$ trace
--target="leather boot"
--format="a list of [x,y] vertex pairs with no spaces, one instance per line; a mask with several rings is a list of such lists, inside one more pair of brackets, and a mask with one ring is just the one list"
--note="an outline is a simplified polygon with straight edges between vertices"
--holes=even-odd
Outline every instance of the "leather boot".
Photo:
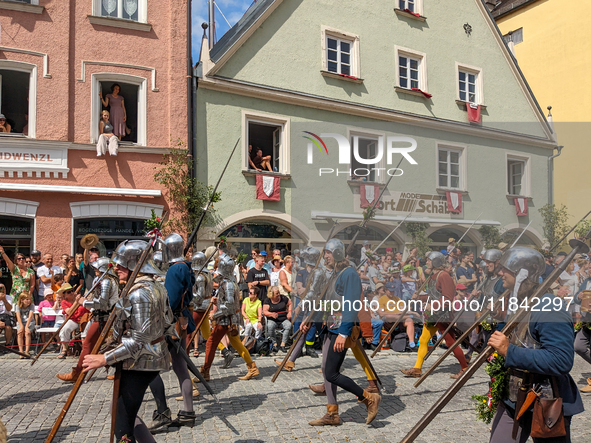
[[247,363],[248,371],[246,375],[242,377],[239,377],[240,380],[249,380],[259,375],[259,371],[257,367],[255,362],[250,362],[252,363]]
[[324,383],[320,384],[312,385],[307,386],[315,393],[321,396],[326,396],[326,389]]
[[463,368],[465,369],[461,369],[457,374],[454,374],[450,375],[450,378],[455,379],[461,378],[460,377],[467,368]]
[[588,378],[587,381],[588,385],[580,389],[580,392],[585,393],[591,393],[591,378]]
[[366,390],[363,391],[364,399],[359,401],[367,406],[368,415],[366,420],[366,424],[370,424],[375,418],[378,412],[379,406],[381,400],[381,396],[379,394],[371,393]]
[[57,374],[56,377],[64,382],[75,383],[77,379],[81,372],[80,370],[79,370],[75,367],[73,367],[71,372],[67,374]]
[[[287,372],[291,372],[295,366],[295,363],[291,361],[288,360],[285,364],[283,368],[283,369],[289,371]],[[282,362],[282,360],[274,360],[277,365],[280,366]]]
[[196,415],[194,411],[186,411],[180,410],[178,413],[177,418],[171,422],[168,426],[171,427],[177,427],[186,426],[191,428],[195,425]]
[[407,377],[411,377],[418,378],[422,376],[422,370],[418,368],[410,368],[412,369],[402,370],[401,368],[401,372],[407,376]]
[[[200,372],[205,380],[210,382],[210,378],[209,369],[205,369],[203,365],[200,369]],[[191,380],[195,383],[199,383],[200,382],[199,378],[195,377]]]
[[315,420],[309,422],[309,425],[314,426],[326,426],[328,425],[333,426],[337,426],[342,424],[342,423],[338,414],[338,405],[327,405],[327,412],[322,418]]
[[368,386],[366,389],[367,392],[379,394],[380,392],[378,385],[376,380],[368,380],[369,385]]
[[152,432],[162,427],[167,426],[172,423],[171,415],[171,411],[167,408],[164,412],[160,413],[159,414],[157,410],[153,412],[153,417],[152,422],[148,428],[149,431]]
[[224,364],[223,362],[222,368],[225,369],[229,368],[234,358],[234,354],[227,348],[224,348],[221,352],[224,359]]

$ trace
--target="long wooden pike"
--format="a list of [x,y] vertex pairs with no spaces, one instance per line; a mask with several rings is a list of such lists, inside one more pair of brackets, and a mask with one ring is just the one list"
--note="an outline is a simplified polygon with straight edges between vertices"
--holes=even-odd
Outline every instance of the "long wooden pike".
[[421,286],[415,293],[411,298],[407,304],[407,306],[403,312],[399,316],[397,320],[387,333],[380,341],[378,345],[371,355],[370,357],[372,358],[378,353],[382,346],[388,338],[393,332],[406,314],[410,311],[410,300],[416,300],[416,298],[426,287],[431,278],[431,274]]
[[[81,306],[79,302],[77,301],[72,305],[70,313],[65,320],[58,329],[45,344],[39,353],[32,359],[31,364],[32,365],[36,362],[54,339],[59,336],[60,332],[64,326],[70,319],[75,313],[79,306]],[[87,294],[89,294],[97,287],[107,274],[113,265],[109,263],[108,267],[90,289]]]
[[[78,377],[66,402],[56,420],[45,442],[46,443],[51,443],[55,437],[85,378],[86,374],[85,372],[81,372]],[[120,296],[120,299],[126,297],[133,285],[140,269],[143,265],[150,253],[154,244],[156,237],[154,240],[150,242],[142,254]],[[116,318],[116,312],[114,309],[109,316],[105,325],[94,347],[91,352],[91,354],[97,354],[99,351],[111,328]]]
[[199,220],[189,237],[188,237],[184,251],[184,255],[186,255],[193,242],[198,231],[200,227],[203,222],[208,210],[212,203],[220,183],[230,162],[239,143],[241,137],[239,137],[223,169],[207,204],[203,211]]
[[[444,394],[415,425],[404,438],[400,443],[410,443],[414,441],[464,385],[487,360],[494,351],[493,347],[488,345],[449,388]],[[547,279],[543,281],[529,298],[527,305],[517,311],[506,325],[501,332],[508,337],[524,318],[527,314],[528,308],[535,298],[541,299],[546,292],[573,259],[576,254],[589,252],[589,247],[580,240],[574,239],[570,241],[570,246],[573,248],[567,256],[550,274]],[[585,240],[591,237],[591,231],[590,229],[584,237]]]
[[3,345],[0,345],[0,350],[1,350],[12,353],[29,359],[33,358],[29,355],[16,350]]

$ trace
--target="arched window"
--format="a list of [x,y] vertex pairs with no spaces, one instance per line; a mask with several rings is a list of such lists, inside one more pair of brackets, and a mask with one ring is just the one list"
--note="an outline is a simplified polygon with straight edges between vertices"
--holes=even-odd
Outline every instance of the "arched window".
[[525,232],[521,235],[524,230],[520,229],[516,229],[514,230],[510,230],[502,234],[502,241],[508,244],[508,245],[512,245],[519,236],[522,235],[517,242],[515,246],[524,246],[536,249],[538,247],[532,236]]
[[250,221],[238,223],[229,228],[225,229],[220,235],[225,237],[230,247],[234,248],[240,253],[244,253],[250,256],[252,248],[257,248],[262,251],[264,250],[271,255],[274,249],[278,249],[282,251],[282,255],[290,254],[295,249],[300,249],[305,243],[292,229],[279,223],[265,220],[248,220]]
[[432,233],[429,237],[431,241],[430,246],[432,250],[436,250],[438,251],[446,249],[449,243],[449,238],[454,238],[456,241],[463,237],[462,242],[462,252],[470,251],[476,254],[477,246],[468,235],[464,236],[464,232],[451,228],[442,228]]
[[[361,229],[361,231],[357,237],[354,248],[349,257],[356,259],[360,258],[361,249],[364,241],[369,241],[371,249],[382,255],[386,253],[386,248],[391,247],[393,251],[402,251],[402,244],[398,242],[392,237],[388,238],[386,242],[382,245],[378,251],[373,250],[390,234],[374,226],[368,226]],[[353,225],[338,232],[335,237],[339,239],[347,246],[350,244],[357,230],[357,226]]]

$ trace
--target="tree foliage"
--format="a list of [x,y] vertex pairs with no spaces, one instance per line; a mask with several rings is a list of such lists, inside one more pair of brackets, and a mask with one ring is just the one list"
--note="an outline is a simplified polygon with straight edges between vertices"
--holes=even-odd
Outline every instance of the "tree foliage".
[[425,253],[430,250],[429,246],[431,241],[426,234],[426,230],[428,229],[429,225],[428,223],[412,222],[406,222],[405,225],[405,229],[408,235],[410,235],[412,239],[413,247],[417,247],[418,249],[419,256],[424,256]]
[[564,204],[559,207],[554,204],[547,204],[538,210],[541,215],[543,220],[543,232],[546,239],[550,246],[554,246],[570,229],[568,223],[569,215],[567,211],[567,208]]
[[[190,234],[201,216],[213,192],[213,188],[191,177],[190,173],[193,159],[186,149],[186,144],[179,139],[175,147],[171,148],[168,154],[163,155],[163,159],[155,169],[154,180],[165,187],[169,203],[174,215],[170,217],[163,227],[165,233],[174,231],[186,235]],[[213,224],[215,212],[212,204],[209,209],[203,224]],[[220,202],[222,196],[217,191],[212,202]]]
[[484,242],[484,249],[494,249],[498,248],[498,244],[502,242],[502,237],[500,229],[496,226],[492,226],[482,225],[478,230],[482,237]]

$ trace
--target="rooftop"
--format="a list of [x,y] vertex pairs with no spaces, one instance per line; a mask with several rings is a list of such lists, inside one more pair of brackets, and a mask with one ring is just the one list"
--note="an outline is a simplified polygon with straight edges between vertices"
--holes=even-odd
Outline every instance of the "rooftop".
[[485,0],[486,5],[488,6],[491,11],[492,16],[497,19],[518,9],[538,1],[539,0]]

